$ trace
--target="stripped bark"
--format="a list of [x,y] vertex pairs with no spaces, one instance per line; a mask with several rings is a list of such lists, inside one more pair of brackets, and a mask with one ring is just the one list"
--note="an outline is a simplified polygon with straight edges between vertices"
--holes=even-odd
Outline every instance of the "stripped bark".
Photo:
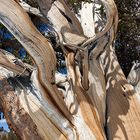
[[[44,16],[49,19],[51,23],[52,23],[54,28],[58,34],[58,35],[60,39],[60,44],[62,44],[63,46],[64,43],[69,44],[73,44],[77,45],[83,43],[86,38],[87,37],[83,36],[83,31],[80,23],[76,17],[73,12],[71,12],[69,8],[67,6],[63,0],[58,0],[53,2],[50,8],[50,4],[48,9],[51,9],[48,11],[47,9],[47,11],[43,9],[42,3],[38,0],[38,3],[40,7],[40,9]],[[45,0],[42,1],[44,1],[43,3],[45,3]]]
[[[31,21],[28,16],[24,11],[16,2],[9,0],[7,1],[1,0],[0,19],[1,23],[11,32],[24,47],[27,50],[34,60],[37,66],[38,72],[38,76],[42,90],[47,90],[44,92],[42,92],[42,96],[47,100],[53,100],[64,115],[71,121],[71,116],[66,107],[61,97],[60,98],[59,92],[55,86],[55,77],[54,72],[55,74],[56,61],[56,57],[53,49],[45,37],[42,36],[37,30]],[[16,16],[18,15],[22,15],[20,17]],[[46,53],[48,57],[46,59]],[[55,94],[56,91],[58,94]]]
[[127,80],[130,84],[134,86],[134,87],[138,94],[139,93],[140,95],[140,63],[139,62],[135,62],[127,78]]
[[95,26],[93,12],[94,5],[95,4],[91,3],[86,2],[88,3],[82,2],[82,7],[80,13],[81,17],[80,21],[81,19],[81,25],[83,29],[84,35],[88,37],[93,37],[95,34]]
[[[2,75],[0,75],[0,98],[1,102],[5,117],[10,128],[13,129],[19,138],[25,140],[42,140],[42,139],[38,133],[37,131],[37,127],[30,116],[29,115],[22,106],[19,100],[19,98],[15,92],[13,87],[8,83],[7,78]],[[2,70],[2,68],[0,68],[1,72]]]
[[[118,21],[118,15],[114,0],[101,0],[105,8],[107,22],[103,30],[99,33],[95,33],[94,19],[92,19],[91,24],[86,24],[86,29],[79,21],[63,0],[50,1],[46,0],[38,0],[38,4],[42,15],[50,21],[58,36],[60,46],[64,52],[68,73],[66,77],[61,76],[60,80],[57,73],[55,73],[56,65],[56,58],[54,50],[48,40],[42,36],[32,23],[28,15],[23,9],[23,8],[27,10],[31,7],[25,7],[12,0],[0,0],[1,4],[0,15],[0,22],[12,33],[28,52],[37,66],[32,68],[21,62],[18,66],[12,57],[8,57],[5,53],[0,52],[0,65],[5,68],[3,73],[3,67],[0,71],[0,75],[7,75],[5,81],[0,83],[5,88],[1,88],[0,96],[5,98],[2,101],[5,112],[8,122],[16,132],[22,139],[30,139],[32,131],[34,131],[32,139],[50,139],[65,139],[74,140],[78,139],[83,140],[89,140],[122,139],[138,139],[139,134],[139,130],[133,127],[135,124],[139,128],[139,113],[138,109],[139,105],[138,97],[133,88],[130,84],[128,84],[121,70],[113,50],[111,47],[115,38]],[[17,85],[10,85],[10,91],[5,86],[10,84],[6,81],[10,73],[12,78],[17,81]],[[27,83],[27,86],[22,80],[25,75],[30,79]],[[92,15],[93,4],[86,4],[87,6],[91,6],[89,17],[93,16]],[[83,23],[89,23],[83,14],[81,17]],[[13,114],[10,116],[6,115],[10,108],[12,108]],[[21,124],[25,122],[23,130],[21,128]],[[16,116],[14,111],[19,112],[19,116]],[[18,79],[16,76],[22,73]],[[13,99],[14,103],[11,103],[11,98]],[[14,90],[11,86],[16,87]],[[39,14],[38,10],[35,14]],[[7,94],[5,96],[5,90]],[[20,122],[18,126],[17,122]],[[33,128],[35,125],[35,131]],[[22,108],[22,110],[17,110]],[[104,129],[105,126],[106,132]]]
[[32,7],[28,4],[25,2],[22,1],[18,3],[23,7],[24,10],[30,14],[31,14],[35,15],[39,17],[43,17],[43,16],[39,10],[39,9]]
[[115,139],[120,139],[135,140],[139,139],[139,134],[140,136],[139,129],[140,123],[139,121],[140,117],[139,106],[140,108],[140,103],[139,96],[134,89],[134,87],[128,83],[121,69],[112,46],[109,49],[103,53],[103,62],[106,80],[107,86],[106,84],[107,92],[107,117],[106,124],[107,138],[110,140]]

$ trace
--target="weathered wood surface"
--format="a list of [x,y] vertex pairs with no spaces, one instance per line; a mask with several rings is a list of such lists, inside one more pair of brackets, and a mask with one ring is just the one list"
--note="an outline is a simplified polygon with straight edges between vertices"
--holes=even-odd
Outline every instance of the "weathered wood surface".
[[115,53],[111,46],[107,51],[103,53],[103,59],[102,57],[105,74],[107,95],[106,99],[107,104],[106,109],[107,107],[106,116],[106,124],[107,138],[110,140],[116,140],[120,139],[125,140],[135,140],[139,139],[140,133],[140,109],[139,111],[140,105],[140,100],[139,96],[134,89],[134,87],[128,83],[121,69],[115,54]]
[[26,66],[21,60],[17,59],[11,54],[5,51],[0,49],[0,65],[10,70],[14,71],[15,75],[19,75],[23,73],[21,72],[24,72],[24,75],[29,75],[29,72],[27,68],[26,70]]
[[[30,84],[28,83],[24,83],[28,81],[25,81],[21,82],[18,78],[14,77],[12,72],[8,71],[1,67],[0,69],[7,77],[2,76],[4,75],[0,75],[1,77],[0,84],[1,90],[0,95],[2,105],[6,119],[9,125],[16,133],[19,137],[20,138],[24,140],[42,140],[50,139],[48,140],[55,139],[60,139],[64,140],[68,138],[71,139],[76,139],[76,134],[75,136],[74,131],[73,129],[71,133],[71,129],[68,125],[68,124],[67,120],[65,120],[54,111],[53,110],[55,109],[52,109],[48,102],[44,102],[41,98],[41,94],[39,97],[39,92],[37,89],[31,90],[27,89],[27,87],[23,84]],[[13,87],[8,81],[13,84],[17,84],[17,89],[14,89]],[[61,128],[62,129],[59,129],[55,126],[58,122]],[[14,81],[10,80],[11,78],[7,81],[8,76],[13,77]],[[53,121],[50,120],[50,116],[51,117]],[[64,131],[64,134],[61,132]]]
[[[8,55],[0,50],[0,79],[0,91],[2,102],[2,106],[5,112],[8,122],[18,135],[23,139],[29,140],[32,139],[38,140],[42,139],[47,140],[58,139],[63,140],[67,139],[72,140],[101,140],[110,139],[108,140],[118,139],[137,140],[140,135],[139,108],[140,104],[139,97],[132,85],[129,84],[123,74],[116,58],[112,45],[113,41],[114,41],[118,22],[118,15],[114,0],[101,0],[106,10],[107,23],[101,32],[95,33],[94,19],[92,18],[90,24],[86,24],[86,29],[79,21],[63,0],[52,1],[44,0],[38,0],[38,4],[43,17],[51,22],[59,39],[59,44],[63,51],[66,59],[66,64],[68,72],[67,76],[60,76],[55,72],[56,66],[56,58],[55,53],[50,43],[40,34],[31,21],[28,15],[23,9],[24,8],[28,11],[29,6],[19,5],[18,1],[10,0],[0,0],[0,22],[12,33],[28,52],[35,61],[36,66],[31,69],[23,63],[21,65],[17,65],[14,60],[14,56]],[[90,6],[88,18],[85,18],[84,13],[81,17],[83,23],[87,23],[92,15],[93,4],[86,4],[87,7]],[[16,80],[16,86],[9,82],[9,76],[11,76],[13,80]],[[29,81],[25,82],[23,79],[24,75],[28,77]],[[11,110],[11,118],[6,114]],[[40,11],[36,10],[35,14],[38,15]],[[21,72],[22,76],[18,77]],[[36,9],[32,9],[32,13]],[[23,128],[21,125],[24,123]],[[14,102],[11,102],[12,98]]]
[[[59,92],[56,87],[55,84],[55,77],[56,57],[53,49],[47,39],[40,34],[31,21],[29,17],[21,7],[19,4],[17,4],[14,0],[10,0],[4,1],[6,0],[1,0],[0,18],[0,22],[11,32],[24,47],[28,52],[34,60],[37,66],[38,72],[38,78],[42,92],[41,93],[44,98],[44,99],[55,102],[58,107],[65,116],[67,116],[70,122],[72,118],[65,105],[64,102],[60,96]],[[57,92],[59,94],[54,94]]]
[[[55,139],[53,138],[60,139],[76,139],[76,134],[75,130],[72,126],[68,121],[68,120],[63,117],[49,100],[44,100],[44,99],[41,94],[42,90],[37,78],[37,72],[36,68],[32,73],[31,78],[25,73],[19,77],[19,73],[15,73],[14,68],[13,70],[11,66],[9,71],[9,64],[8,66],[6,62],[6,69],[2,67],[0,67],[0,78],[1,76],[0,86],[2,110],[4,110],[4,113],[8,122],[8,123],[11,127],[21,139],[29,140],[31,139],[35,139],[39,140],[44,139],[44,140],[49,139]],[[14,56],[9,53],[5,52],[7,57],[11,63],[10,65],[14,65],[14,61],[12,62],[13,59],[17,59]],[[7,115],[10,109],[12,116]],[[23,69],[22,65],[21,65],[17,67],[20,69]],[[32,133],[35,133],[35,136],[32,137]],[[23,127],[20,126],[24,123]],[[10,101],[13,100],[14,102]]]
[[84,35],[88,37],[93,37],[95,34],[95,25],[93,12],[94,6],[94,1],[93,3],[83,2],[82,3],[82,7],[80,11],[80,15],[81,15],[80,19],[82,28],[83,28]]
[[19,4],[23,7],[25,11],[29,13],[43,18],[43,16],[39,10],[40,9],[38,9],[34,7],[32,7],[24,1],[20,1]]
[[[13,72],[9,72],[9,71],[1,67],[0,68],[0,72],[1,70],[0,77],[0,96],[1,102],[5,117],[8,123],[10,128],[11,128],[15,131],[19,138],[23,139],[24,140],[37,140],[42,139],[39,134],[38,134],[36,125],[34,123],[31,118],[22,106],[17,95],[18,94],[15,94],[14,88],[8,83],[7,78],[14,75]],[[9,116],[10,114],[10,118]],[[3,73],[5,74],[2,74]]]
[[72,43],[72,45],[76,45],[80,44],[84,42],[86,38],[83,34],[83,30],[80,23],[74,14],[65,3],[65,1],[63,0],[58,0],[53,2],[55,3],[52,3],[51,7],[47,5],[48,9],[51,9],[49,10],[43,9],[43,3],[47,2],[44,0],[42,0],[42,2],[39,0],[38,1],[38,3],[40,7],[40,9],[44,16],[49,19],[49,20],[53,25],[54,28],[57,32],[59,36],[60,40],[60,44],[69,44],[69,48],[70,47]]
[[140,62],[135,62],[127,78],[127,80],[130,84],[134,86],[134,87],[138,94],[139,93],[140,95]]

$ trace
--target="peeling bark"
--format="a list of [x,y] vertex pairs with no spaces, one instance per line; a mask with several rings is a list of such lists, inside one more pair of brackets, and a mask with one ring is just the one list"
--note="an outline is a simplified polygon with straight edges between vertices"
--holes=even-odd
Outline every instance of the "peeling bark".
[[15,92],[13,88],[8,82],[6,78],[7,77],[1,77],[0,75],[0,98],[1,102],[5,117],[10,128],[13,129],[19,138],[25,140],[42,140],[41,136],[40,135],[37,131],[37,127],[35,123],[34,123],[32,119],[26,111],[21,104],[19,100],[19,98]]
[[[1,80],[0,84],[1,90],[1,101],[5,116],[8,123],[11,127],[21,139],[28,139],[26,140],[35,139],[39,140],[42,139],[44,140],[49,139],[68,139],[76,139],[76,134],[75,130],[69,122],[58,112],[57,108],[54,107],[49,100],[45,101],[44,100],[41,96],[41,90],[39,86],[38,87],[38,82],[36,78],[36,72],[33,72],[32,81],[32,85],[29,81],[25,81],[23,77],[18,78],[14,76],[14,73],[5,69],[1,67],[0,66],[0,71],[1,71],[0,75],[4,81]],[[34,133],[35,137],[32,137],[32,133]],[[9,110],[12,113],[8,114]]]

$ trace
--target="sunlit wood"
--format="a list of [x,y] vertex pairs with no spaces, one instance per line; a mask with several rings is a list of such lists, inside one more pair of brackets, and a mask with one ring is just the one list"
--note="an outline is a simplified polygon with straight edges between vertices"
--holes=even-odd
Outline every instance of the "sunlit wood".
[[[0,0],[0,22],[10,31],[26,50],[33,59],[35,66],[31,66],[22,62],[9,53],[0,50],[0,95],[1,105],[9,125],[21,139],[26,140],[105,140],[107,139],[112,140],[117,139],[138,140],[140,135],[140,121],[139,123],[140,115],[139,108],[140,106],[139,95],[131,84],[131,75],[127,81],[120,67],[112,46],[116,36],[118,21],[118,14],[116,6],[113,0],[101,0],[104,7],[104,11],[106,15],[106,24],[102,31],[96,32],[93,14],[94,6],[94,1],[91,3],[82,3],[81,17],[80,21],[65,2],[64,0],[37,0],[39,9],[32,7],[23,1],[13,0]],[[52,25],[58,38],[57,42],[57,46],[63,50],[66,61],[67,75],[63,75],[56,72],[56,57],[55,52],[51,44],[36,28],[30,19],[28,13],[44,18]],[[20,64],[15,63],[16,59]],[[10,111],[11,116],[8,115]],[[139,87],[137,82],[137,87]]]

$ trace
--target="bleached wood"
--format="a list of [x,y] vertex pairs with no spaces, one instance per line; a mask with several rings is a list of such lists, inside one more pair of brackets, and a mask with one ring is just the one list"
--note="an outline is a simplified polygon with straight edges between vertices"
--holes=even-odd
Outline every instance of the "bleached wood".
[[131,140],[135,140],[139,139],[140,133],[140,120],[140,112],[139,110],[140,106],[140,102],[139,97],[135,90],[133,86],[128,83],[121,69],[116,57],[114,50],[113,50],[111,46],[107,51],[103,53],[104,58],[103,56],[102,60],[104,61],[103,66],[104,64],[105,75],[107,83],[106,87],[107,89],[107,123],[106,121],[107,138],[110,140],[124,139]]
[[134,86],[134,87],[138,94],[139,93],[140,95],[140,63],[139,62],[135,62],[127,78],[127,80],[130,84]]
[[70,80],[73,91],[75,95],[73,95],[74,99],[75,99],[73,104],[71,105],[75,105],[75,109],[74,114],[82,119],[82,117],[85,123],[88,127],[92,133],[92,134],[95,138],[100,140],[105,138],[104,132],[99,120],[96,110],[94,107],[94,104],[91,103],[89,98],[86,92],[80,85],[81,81],[80,77],[79,68],[75,66],[74,59],[74,55],[73,53],[69,53],[67,59],[67,67],[69,71],[69,75],[71,79]]
[[[41,92],[42,96],[47,100],[53,100],[61,111],[71,121],[72,121],[71,115],[68,111],[63,100],[60,96],[59,92],[56,87],[55,84],[55,75],[56,61],[56,57],[53,49],[51,45],[44,36],[40,34],[31,21],[29,17],[25,11],[20,7],[20,5],[13,0],[9,0],[5,1],[6,0],[1,0],[0,17],[0,22],[12,33],[23,46],[29,53],[34,60],[37,66],[38,72],[38,79],[40,83],[40,85],[44,90],[44,92]],[[55,94],[56,91],[59,94]],[[17,15],[21,15],[22,16],[17,16]]]
[[[34,71],[32,75],[31,81],[33,82],[32,85],[32,90],[25,90],[24,83],[19,80],[18,83],[20,83],[20,86],[24,87],[24,89],[21,89],[21,87],[19,87],[14,91],[17,96],[18,99],[20,104],[25,111],[31,118],[33,122],[34,122],[36,126],[38,131],[37,132],[39,133],[43,140],[50,139],[48,140],[55,139],[63,139],[61,140],[65,139],[76,140],[76,134],[75,130],[69,123],[54,107],[48,100],[48,102],[43,100],[40,91],[41,91],[39,85],[38,87],[38,82],[36,74],[36,71]],[[9,79],[7,78],[12,77],[14,78],[15,76],[13,72],[6,69],[2,67],[0,67],[0,77],[4,79],[4,78]],[[0,87],[2,86],[0,81]],[[19,124],[14,124],[17,125]]]
[[[77,45],[83,43],[86,38],[87,37],[83,36],[83,31],[80,23],[74,14],[67,6],[63,0],[58,0],[53,3],[52,3],[51,7],[49,11],[44,10],[41,2],[38,0],[38,1],[41,11],[45,17],[47,17],[51,23],[52,23],[54,28],[57,32],[60,39],[60,43],[63,44],[63,42],[67,44],[72,44]],[[44,2],[42,3],[45,3],[45,0],[43,0]]]
[[0,50],[0,65],[6,68],[15,72],[15,75],[19,75],[23,73],[25,74],[23,75],[29,75],[29,72],[26,68],[26,64],[25,64],[21,61],[19,60],[11,54],[3,50]]
[[[15,87],[12,87],[12,84],[7,81],[11,80],[8,78],[15,77],[15,75],[13,72],[6,69],[0,66],[0,98],[1,102],[0,103],[6,119],[9,126],[17,135],[19,139],[28,140],[28,139],[33,140],[42,140],[42,139],[36,129],[36,125],[35,124],[27,113],[22,106],[19,101],[19,99],[16,92],[14,91]],[[15,84],[14,82],[13,84]]]
[[106,93],[105,80],[104,73],[99,62],[100,60],[93,59],[95,58],[93,56],[92,60],[89,61],[89,87],[90,87],[88,91],[88,94],[93,104],[96,106],[98,117],[100,121],[103,128],[104,128],[106,120],[105,121],[106,117],[105,119],[106,113],[105,115],[106,111]]
[[[92,38],[87,38],[84,34],[80,23],[75,16],[70,10],[63,0],[52,1],[44,0],[38,1],[40,9],[44,16],[48,18],[52,24],[59,37],[60,45],[64,45],[63,47],[66,51],[65,56],[67,63],[68,75],[61,78],[55,73],[56,63],[56,57],[53,49],[46,39],[38,32],[23,9],[17,3],[12,0],[1,0],[0,19],[3,25],[9,29],[33,58],[37,67],[33,71],[31,79],[34,92],[25,90],[21,91],[18,97],[24,109],[30,117],[37,128],[37,133],[44,139],[67,139],[74,140],[78,139],[83,140],[89,140],[120,139],[136,140],[139,139],[140,124],[139,119],[139,113],[140,101],[133,87],[127,82],[119,65],[112,47],[109,49],[114,40],[117,28],[118,18],[117,10],[113,0],[102,0],[103,4],[106,9],[107,22],[105,28],[94,36],[93,27],[90,33],[88,29],[92,26],[87,25],[86,33],[88,37],[92,34]],[[14,68],[13,61],[9,61],[3,54],[3,60],[0,60],[0,64],[5,66],[6,69],[4,75],[9,74],[8,68],[9,69],[16,73],[21,70],[18,68]],[[14,74],[10,72],[10,76],[14,76]],[[105,135],[104,127],[105,127],[107,134]],[[93,18],[90,22],[94,24]],[[21,81],[17,82],[22,85]],[[107,92],[107,101],[106,98],[106,90]]]
[[31,14],[41,17],[43,17],[43,16],[39,10],[39,9],[32,7],[30,5],[23,1],[19,2],[19,4],[23,7],[25,11]]
[[95,30],[94,15],[93,14],[94,2],[90,3],[86,2],[82,2],[82,7],[80,11],[80,15],[81,15],[80,19],[81,21],[81,25],[83,29],[84,33],[85,36],[89,37],[93,37],[95,34]]
[[[45,108],[36,97],[31,94],[33,93],[28,93],[28,95],[22,91],[19,96],[19,99],[22,105],[25,110],[30,116],[36,125],[39,133],[44,140],[48,139],[49,140],[53,139],[56,140],[65,140],[68,138],[62,133],[62,129],[61,131],[53,124],[56,122],[50,120],[50,117],[57,119],[58,117],[59,116],[55,117],[57,114],[55,113],[53,113],[53,111],[49,106],[47,103],[45,103],[48,109]],[[65,126],[68,130],[67,126],[67,122],[62,122],[62,118],[60,117],[57,121],[61,126],[64,129]],[[76,139],[73,137],[68,136],[69,134],[72,135],[71,130],[70,131],[67,135],[69,138],[70,139]],[[47,111],[51,110],[50,111],[50,112]],[[50,115],[49,117],[47,116]]]

